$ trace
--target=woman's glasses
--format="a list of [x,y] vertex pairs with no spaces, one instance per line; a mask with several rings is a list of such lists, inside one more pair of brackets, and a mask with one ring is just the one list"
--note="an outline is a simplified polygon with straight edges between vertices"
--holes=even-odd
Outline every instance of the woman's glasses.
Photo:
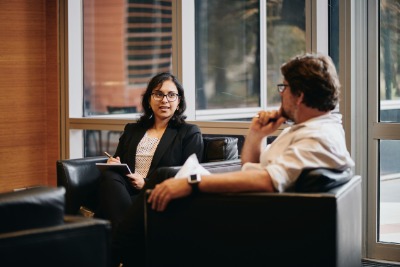
[[150,95],[152,95],[154,100],[158,101],[162,101],[163,98],[166,97],[168,102],[172,102],[176,100],[180,95],[176,93],[170,92],[167,94],[163,94],[162,92],[156,91],[158,92],[154,92]]

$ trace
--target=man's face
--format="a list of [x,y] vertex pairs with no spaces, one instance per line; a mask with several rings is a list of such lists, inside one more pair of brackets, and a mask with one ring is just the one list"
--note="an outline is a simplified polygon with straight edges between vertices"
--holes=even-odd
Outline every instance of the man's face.
[[[280,110],[282,116],[294,122],[296,122],[296,114],[297,108],[296,101],[298,97],[295,96],[291,93],[290,86],[286,86],[284,91],[280,93],[281,97],[281,106]],[[288,85],[288,83],[285,79],[282,84]]]

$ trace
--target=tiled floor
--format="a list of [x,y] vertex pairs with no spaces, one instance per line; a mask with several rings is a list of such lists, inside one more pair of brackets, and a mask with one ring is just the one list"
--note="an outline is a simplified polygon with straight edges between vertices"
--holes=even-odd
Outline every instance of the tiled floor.
[[400,265],[400,263],[393,263],[377,262],[370,260],[363,259],[362,262],[362,267],[399,267]]

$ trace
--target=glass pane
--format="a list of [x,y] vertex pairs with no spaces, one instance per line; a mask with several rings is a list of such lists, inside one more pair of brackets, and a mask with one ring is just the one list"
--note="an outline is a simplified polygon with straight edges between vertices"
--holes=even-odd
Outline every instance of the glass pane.
[[400,12],[398,0],[388,0],[384,1],[380,1],[380,121],[385,122],[400,122],[400,70],[399,66],[400,60]]
[[141,96],[150,78],[161,71],[172,71],[172,5],[171,0],[158,1],[154,0],[84,0],[83,4],[84,36],[84,112],[85,116],[101,114],[132,113],[141,111]]
[[231,108],[256,107],[260,106],[260,64],[259,60],[260,48],[260,33],[259,0],[195,0],[195,41],[196,61],[195,65],[196,71],[196,110]]
[[282,83],[282,78],[280,68],[282,64],[292,57],[305,52],[306,51],[305,28],[305,0],[268,0],[267,3],[267,85],[267,106],[276,106],[280,105],[280,96],[276,88],[276,84]]
[[[260,1],[252,0],[220,0],[216,1],[196,0],[195,5],[196,27],[196,95],[198,100],[195,107],[199,110],[222,108],[253,107],[261,106],[260,91],[260,65]],[[280,105],[280,97],[276,90],[276,84],[281,82],[280,65],[295,55],[305,52],[305,0],[267,0],[267,44],[261,44],[267,46],[267,105]]]
[[119,137],[120,137],[123,131],[113,131],[91,130],[84,130],[84,157],[99,156],[104,156],[104,151],[107,151],[109,154],[114,155],[119,141]]
[[329,7],[329,54],[333,61],[336,67],[338,74],[339,72],[339,34],[339,0],[329,0],[328,9]]
[[380,163],[379,206],[379,232],[378,241],[385,242],[400,243],[400,140],[380,140]]

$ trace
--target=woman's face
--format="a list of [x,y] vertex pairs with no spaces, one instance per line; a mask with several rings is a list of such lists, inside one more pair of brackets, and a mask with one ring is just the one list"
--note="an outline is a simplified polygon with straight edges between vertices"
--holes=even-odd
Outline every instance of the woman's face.
[[171,119],[175,112],[178,108],[180,102],[180,98],[173,94],[178,94],[178,90],[174,82],[169,80],[165,80],[160,87],[154,89],[150,98],[150,105],[156,122],[159,120],[167,120]]

